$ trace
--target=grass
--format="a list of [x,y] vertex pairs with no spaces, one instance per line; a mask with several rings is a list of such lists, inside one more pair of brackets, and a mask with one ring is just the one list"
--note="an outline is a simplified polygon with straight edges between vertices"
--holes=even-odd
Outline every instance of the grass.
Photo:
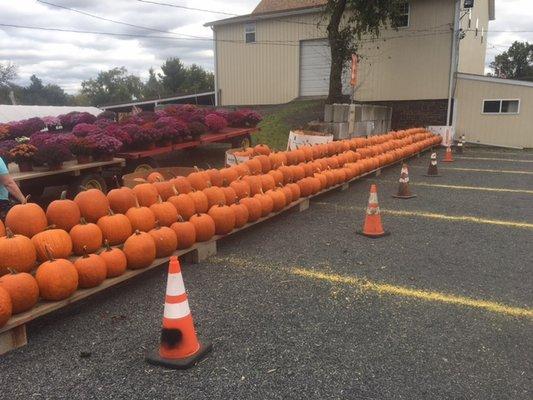
[[267,144],[270,148],[278,150],[285,150],[287,146],[288,138],[290,130],[299,128],[308,122],[319,117],[323,109],[321,101],[310,100],[308,101],[296,101],[284,105],[271,107],[271,109],[259,110],[264,115],[263,120],[259,125],[261,131],[253,135],[253,143],[256,144],[260,143]]

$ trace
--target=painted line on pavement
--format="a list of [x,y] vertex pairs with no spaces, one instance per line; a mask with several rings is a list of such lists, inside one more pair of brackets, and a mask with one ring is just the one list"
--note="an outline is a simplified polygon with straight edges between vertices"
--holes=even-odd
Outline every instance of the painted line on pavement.
[[[495,192],[514,193],[529,194],[533,194],[533,190],[523,189],[516,189],[498,188],[486,187],[468,186],[454,185],[438,184],[434,184],[422,182],[414,182],[410,181],[409,184],[415,186],[434,187],[439,188],[461,190],[471,190],[482,191]],[[399,183],[396,181],[373,179],[377,182],[392,183]]]
[[[439,167],[439,170],[448,171],[457,171],[478,172],[499,173],[516,174],[520,174],[533,175],[533,171],[506,170],[485,169],[469,168],[463,168],[453,167],[443,168]],[[415,166],[411,165],[410,168],[422,168],[427,169],[427,167],[423,166]]]
[[462,160],[476,160],[497,161],[515,162],[519,163],[533,163],[533,160],[515,159],[500,158],[482,157],[461,157],[457,156],[454,158]]

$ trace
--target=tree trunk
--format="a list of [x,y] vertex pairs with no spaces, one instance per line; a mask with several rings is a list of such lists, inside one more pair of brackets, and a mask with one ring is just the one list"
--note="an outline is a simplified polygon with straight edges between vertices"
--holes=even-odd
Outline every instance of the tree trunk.
[[338,0],[333,2],[333,9],[331,15],[330,21],[327,28],[328,33],[328,37],[331,53],[331,65],[330,72],[329,93],[326,101],[328,104],[341,103],[344,97],[342,93],[342,75],[344,63],[344,55],[346,51],[344,41],[343,41],[339,32],[339,28],[346,6],[347,0]]

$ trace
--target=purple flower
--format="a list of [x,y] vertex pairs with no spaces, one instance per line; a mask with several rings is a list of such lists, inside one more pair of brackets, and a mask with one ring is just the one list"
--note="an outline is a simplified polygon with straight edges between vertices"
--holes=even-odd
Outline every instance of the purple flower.
[[227,127],[228,123],[225,118],[224,118],[217,114],[213,113],[206,115],[205,119],[205,123],[208,129],[213,132],[218,132]]
[[96,132],[99,128],[98,126],[91,124],[83,123],[81,123],[74,126],[71,133],[78,137],[84,137]]
[[99,133],[92,135],[88,136],[88,138],[95,143],[94,152],[95,154],[108,155],[113,155],[122,148],[122,142],[114,137],[109,136],[104,133]]
[[116,121],[117,115],[115,112],[111,111],[103,111],[102,113],[98,114],[97,118],[96,116],[97,121],[101,120],[105,120],[112,121],[112,122]]
[[123,127],[117,124],[110,124],[103,129],[103,133],[120,141],[122,144],[127,145],[131,144],[132,140],[131,137],[127,131],[123,129]]
[[61,115],[59,117],[61,124],[65,130],[71,130],[77,125],[83,123],[88,124],[92,124],[96,121],[96,117],[90,113],[84,112],[78,112],[74,111],[67,114]]
[[9,123],[10,127],[10,136],[13,138],[24,136],[30,136],[32,133],[40,131],[44,129],[45,125],[42,119],[35,117],[30,119],[12,122]]

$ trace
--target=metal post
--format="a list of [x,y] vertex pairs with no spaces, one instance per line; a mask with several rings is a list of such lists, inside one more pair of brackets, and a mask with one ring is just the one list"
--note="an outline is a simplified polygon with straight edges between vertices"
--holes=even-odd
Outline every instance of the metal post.
[[447,110],[447,126],[450,126],[452,122],[451,120],[452,112],[452,100],[454,95],[455,89],[455,84],[456,74],[458,66],[459,53],[458,49],[459,41],[460,10],[461,0],[455,0],[454,17],[454,23],[452,41],[452,48],[450,68],[449,85],[448,103]]

